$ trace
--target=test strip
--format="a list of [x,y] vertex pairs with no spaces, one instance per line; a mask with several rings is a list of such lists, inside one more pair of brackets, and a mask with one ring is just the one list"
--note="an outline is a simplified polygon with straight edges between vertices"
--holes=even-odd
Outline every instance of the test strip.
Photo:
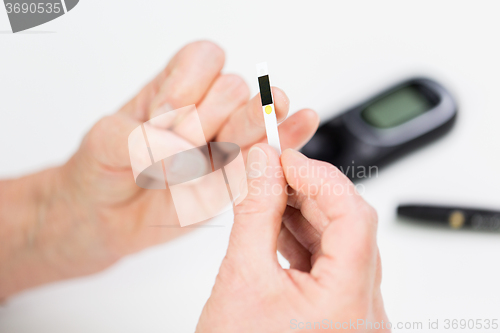
[[264,117],[268,144],[272,147],[281,155],[281,150],[279,137],[277,120],[270,83],[268,70],[266,61],[256,65],[260,91],[262,106],[263,113]]

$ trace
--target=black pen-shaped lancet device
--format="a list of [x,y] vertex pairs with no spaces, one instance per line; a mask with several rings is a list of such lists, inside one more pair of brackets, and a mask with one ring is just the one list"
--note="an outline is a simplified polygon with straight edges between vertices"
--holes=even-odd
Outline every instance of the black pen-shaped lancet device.
[[266,61],[256,65],[258,77],[263,113],[264,117],[268,144],[272,147],[281,155],[281,150],[279,137],[277,120],[270,83],[268,70]]
[[453,229],[469,228],[478,230],[495,231],[500,231],[500,211],[496,211],[476,208],[471,208],[451,206],[417,205],[406,204],[398,206],[397,211],[399,216],[416,219],[433,224],[449,225]]

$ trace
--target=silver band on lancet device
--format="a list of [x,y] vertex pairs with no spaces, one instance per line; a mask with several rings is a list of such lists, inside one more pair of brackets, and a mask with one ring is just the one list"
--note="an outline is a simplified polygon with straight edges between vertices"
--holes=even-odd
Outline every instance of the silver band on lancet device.
[[281,150],[278,129],[277,119],[271,89],[268,70],[266,61],[256,65],[262,104],[262,108],[264,117],[268,144],[272,147],[281,155]]

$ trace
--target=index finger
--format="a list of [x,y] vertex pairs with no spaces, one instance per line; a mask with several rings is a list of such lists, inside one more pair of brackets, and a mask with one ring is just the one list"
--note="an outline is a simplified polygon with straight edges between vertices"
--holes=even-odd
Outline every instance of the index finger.
[[[237,144],[241,147],[246,147],[260,141],[266,134],[265,123],[262,108],[262,104],[260,94],[257,94],[243,106],[232,114],[221,129],[217,137],[217,141],[228,142],[232,142]],[[279,123],[283,121],[287,116],[289,109],[289,100],[285,93],[280,89],[276,87],[271,88],[273,95],[277,121]]]
[[290,195],[289,205],[301,210],[304,215],[315,228],[318,232],[322,233],[327,228],[330,223],[343,217],[347,217],[361,213],[369,207],[359,194],[351,181],[338,169],[331,164],[320,161],[310,159],[298,152],[287,148],[283,153],[281,157],[284,172],[288,183],[295,192]]
[[319,276],[330,275],[338,269],[342,270],[342,276],[362,276],[370,279],[375,272],[376,256],[376,239],[377,219],[375,211],[363,199],[357,192],[352,182],[335,167],[327,163],[309,159],[303,155],[293,150],[285,150],[281,157],[282,166],[287,182],[294,191],[288,204],[300,209],[302,214],[321,235],[321,248],[324,254],[323,258],[318,260],[311,274]]

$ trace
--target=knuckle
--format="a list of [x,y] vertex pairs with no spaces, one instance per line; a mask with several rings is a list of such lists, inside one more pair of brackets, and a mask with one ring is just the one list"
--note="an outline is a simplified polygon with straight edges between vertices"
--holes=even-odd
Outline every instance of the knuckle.
[[311,253],[319,253],[319,252],[321,249],[321,238],[319,238],[315,240],[307,247],[307,250]]
[[235,206],[234,210],[235,216],[239,216],[259,214],[266,212],[268,206],[264,204],[261,199],[255,198],[256,197],[247,196],[239,205]]
[[109,115],[100,119],[94,126],[93,130],[100,131],[105,131],[105,130],[110,128],[111,126],[112,125],[116,123],[117,117],[113,115]]
[[186,105],[186,103],[189,103],[191,99],[192,91],[181,82],[178,82],[178,84],[169,85],[168,90],[169,91],[165,93],[166,97],[164,99],[169,101],[170,104],[176,107],[181,107]]
[[239,102],[244,102],[249,99],[250,91],[248,86],[244,80],[239,75],[233,74],[224,74],[219,77],[216,84],[217,88],[226,93],[230,95],[231,97]]
[[234,207],[235,222],[242,228],[246,228],[255,223],[261,223],[261,221],[281,221],[283,213],[278,207],[278,206],[270,202],[268,198],[265,198],[248,196],[241,203]]
[[94,125],[90,131],[87,136],[87,141],[86,139],[87,144],[91,149],[95,149],[103,145],[103,139],[105,136],[105,134],[111,131],[115,128],[117,122],[117,118],[114,114],[110,116],[106,116],[102,118]]

